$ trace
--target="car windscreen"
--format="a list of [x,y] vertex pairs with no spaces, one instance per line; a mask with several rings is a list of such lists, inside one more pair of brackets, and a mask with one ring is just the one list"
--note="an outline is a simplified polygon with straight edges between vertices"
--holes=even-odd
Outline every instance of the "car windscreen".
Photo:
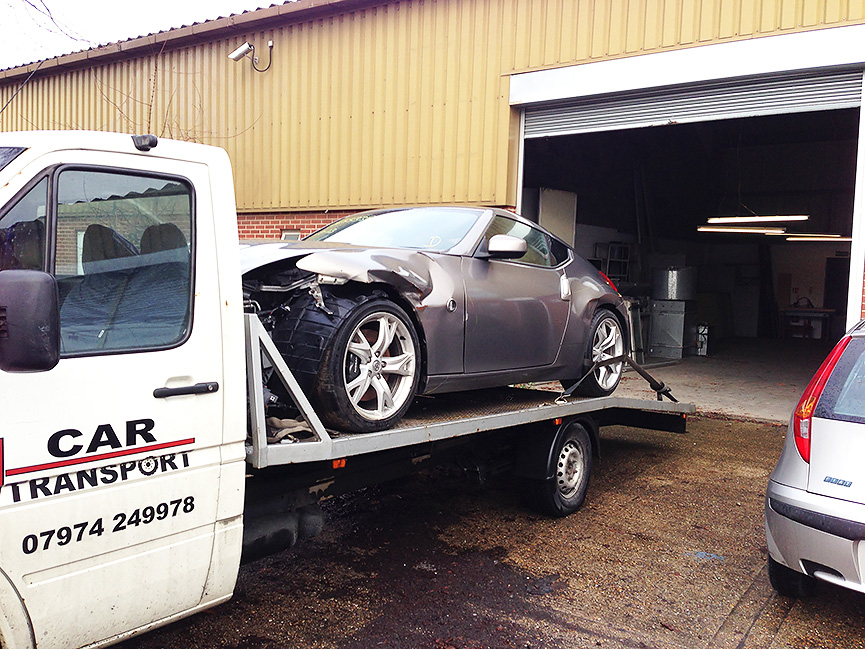
[[865,423],[865,338],[853,338],[847,346],[832,372],[818,403],[815,412],[815,417],[858,423]]
[[310,235],[306,241],[325,241],[375,247],[390,247],[440,251],[449,250],[461,241],[484,212],[480,210],[429,207],[373,213],[362,213],[344,218]]
[[26,150],[26,148],[18,147],[0,147],[0,171],[21,153]]

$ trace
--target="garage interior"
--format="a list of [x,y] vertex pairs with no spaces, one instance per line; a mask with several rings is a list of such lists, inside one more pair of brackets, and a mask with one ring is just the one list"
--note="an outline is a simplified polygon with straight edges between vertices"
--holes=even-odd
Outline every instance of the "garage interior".
[[[845,331],[856,164],[860,109],[848,108],[526,139],[524,143],[524,184],[521,211],[565,238],[572,238],[578,253],[602,269],[632,302],[643,357],[678,358],[728,347],[737,340],[772,339],[780,355],[791,346],[833,344]],[[731,224],[737,226],[784,228],[784,234],[697,232],[712,218],[754,216],[807,215],[808,219],[788,222]],[[842,240],[823,242],[788,241],[788,235],[839,235]],[[573,230],[553,210],[563,210],[577,213]],[[683,313],[660,313],[670,305],[669,298],[681,300]],[[681,340],[669,340],[669,327],[682,329]]]

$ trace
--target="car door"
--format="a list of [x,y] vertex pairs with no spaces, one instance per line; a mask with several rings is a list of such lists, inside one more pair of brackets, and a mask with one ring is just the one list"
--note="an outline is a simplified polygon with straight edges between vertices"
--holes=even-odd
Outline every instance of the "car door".
[[[197,163],[80,151],[48,155],[30,165],[40,170],[23,186],[6,186],[0,196],[1,268],[43,268],[55,274],[60,290],[61,360],[51,371],[28,374],[0,373],[3,414],[0,433],[0,563],[27,606],[38,647],[77,647],[93,643],[197,606],[205,594],[216,531],[223,416],[221,317],[207,167]],[[176,395],[176,389],[202,385],[197,394]]]
[[[475,256],[462,259],[466,298],[465,344],[464,352],[465,372],[472,373],[534,367],[552,364],[556,358],[569,317],[569,297],[562,294],[563,267],[568,262],[567,249],[541,230],[504,216],[495,216],[492,221]],[[527,244],[527,254],[516,260],[490,259],[483,256],[487,240],[497,234],[506,234],[524,239]]]

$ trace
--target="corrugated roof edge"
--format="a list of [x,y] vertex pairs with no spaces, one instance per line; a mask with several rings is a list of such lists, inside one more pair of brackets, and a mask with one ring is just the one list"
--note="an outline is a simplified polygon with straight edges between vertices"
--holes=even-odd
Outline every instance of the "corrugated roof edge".
[[273,4],[267,7],[182,26],[93,48],[0,70],[0,83],[30,74],[38,67],[41,72],[50,72],[60,69],[84,67],[103,58],[106,62],[132,55],[138,50],[180,46],[208,41],[227,33],[252,29],[263,23],[282,17],[301,20],[331,15],[339,12],[387,3],[387,0],[288,0],[281,4]]

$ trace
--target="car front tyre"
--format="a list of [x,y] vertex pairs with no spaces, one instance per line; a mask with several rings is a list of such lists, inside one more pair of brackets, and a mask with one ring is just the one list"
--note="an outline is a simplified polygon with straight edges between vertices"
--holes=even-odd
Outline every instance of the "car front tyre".
[[395,304],[385,299],[373,299],[359,304],[340,325],[324,356],[318,381],[315,389],[317,400],[322,406],[322,419],[331,427],[356,432],[372,432],[386,429],[394,425],[407,411],[416,393],[420,371],[420,350],[417,333],[411,321],[404,311]]

